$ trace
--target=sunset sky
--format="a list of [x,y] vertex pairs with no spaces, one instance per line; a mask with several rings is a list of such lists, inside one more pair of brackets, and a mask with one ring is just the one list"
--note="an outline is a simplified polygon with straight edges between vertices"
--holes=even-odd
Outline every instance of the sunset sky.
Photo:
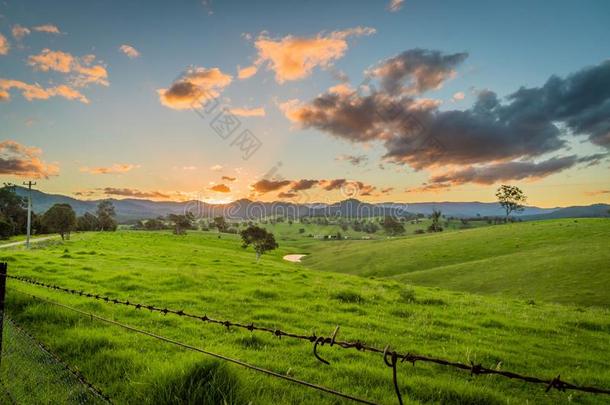
[[375,1],[221,1],[24,1],[0,1],[0,174],[4,182],[36,181],[38,190],[84,198],[200,199],[211,202],[226,202],[240,198],[302,202],[335,201],[351,197],[367,201],[492,201],[498,184],[518,184],[529,196],[528,204],[547,207],[610,202],[610,2],[606,1]]

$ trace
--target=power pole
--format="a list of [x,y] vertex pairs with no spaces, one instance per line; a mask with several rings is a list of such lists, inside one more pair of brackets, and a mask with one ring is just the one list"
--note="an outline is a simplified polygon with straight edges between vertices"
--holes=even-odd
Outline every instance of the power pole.
[[27,183],[25,182],[22,184],[28,186],[28,203],[27,224],[27,229],[26,248],[30,249],[29,248],[30,246],[31,226],[31,220],[32,204],[32,200],[31,189],[33,185],[36,185],[36,182],[28,181]]

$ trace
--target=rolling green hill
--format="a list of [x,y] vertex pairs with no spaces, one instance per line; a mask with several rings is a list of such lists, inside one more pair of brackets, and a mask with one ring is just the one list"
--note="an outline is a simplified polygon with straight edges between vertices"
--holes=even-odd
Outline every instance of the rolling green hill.
[[[329,335],[340,324],[339,338],[350,341],[360,340],[373,345],[403,350],[550,378],[560,373],[563,379],[589,385],[610,387],[608,334],[610,330],[610,312],[600,308],[579,308],[541,303],[534,305],[522,300],[483,296],[424,287],[410,287],[394,279],[375,280],[344,274],[319,271],[281,260],[293,248],[287,244],[256,262],[254,252],[242,249],[237,236],[198,232],[176,237],[169,232],[124,232],[75,234],[72,240],[43,242],[28,252],[21,247],[2,250],[0,260],[8,261],[10,274],[29,277],[71,288],[227,319],[306,334]],[[322,364],[312,356],[312,344],[172,316],[126,308],[24,284],[12,279],[7,282],[7,313],[120,404],[228,403],[233,404],[337,404],[338,399],[183,350],[37,301],[23,292],[41,296],[282,373],[386,404],[396,403],[390,370],[379,355],[322,346],[318,352],[332,364]],[[540,404],[574,403],[601,404],[608,398],[583,393],[563,392],[492,376],[479,376],[434,365],[400,363],[397,377],[406,403],[481,404],[533,403]],[[400,240],[366,241],[357,245],[370,256],[383,257],[382,246],[438,239],[438,235]],[[495,246],[485,235],[508,233],[509,227],[462,232],[478,244]],[[599,224],[599,233],[608,229],[599,222],[589,226],[580,222],[552,225],[589,235]],[[51,403],[46,391],[40,387],[24,386],[35,403]],[[460,233],[440,237],[444,246]],[[518,231],[504,247],[514,246]],[[534,232],[529,238],[544,246]],[[312,246],[332,246],[321,241]]]
[[380,241],[346,241],[339,244],[320,244],[309,250],[310,255],[304,261],[305,265],[315,269],[369,276],[392,278],[403,282],[485,294],[499,294],[529,299],[586,305],[610,306],[610,248],[610,219],[564,219],[518,223],[467,230]]

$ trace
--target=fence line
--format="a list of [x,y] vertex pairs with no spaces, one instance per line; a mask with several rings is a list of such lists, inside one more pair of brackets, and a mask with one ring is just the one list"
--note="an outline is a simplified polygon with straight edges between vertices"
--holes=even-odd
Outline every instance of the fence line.
[[71,366],[52,351],[43,343],[19,325],[12,319],[4,317],[13,328],[27,337],[43,352],[49,356],[74,377],[78,382],[86,387],[92,394],[105,402],[112,405],[112,401],[109,396],[105,394],[97,387],[86,379],[86,377],[77,369]]
[[369,405],[377,405],[377,403],[337,391],[327,387],[301,380],[247,363],[240,360],[212,352],[150,332],[110,319],[106,318],[63,304],[16,289],[13,290],[15,291],[55,306],[61,307],[102,322],[117,326],[127,330],[148,336],[183,348],[201,353],[226,361],[239,365],[252,370],[264,373],[268,375],[290,381],[294,383],[357,402]]
[[560,376],[550,379],[518,374],[514,372],[492,369],[475,363],[467,364],[436,357],[426,356],[409,352],[403,353],[390,349],[389,345],[383,349],[365,344],[358,340],[354,342],[337,340],[338,326],[330,337],[318,336],[314,333],[310,335],[297,334],[278,329],[256,326],[252,323],[247,324],[226,320],[222,320],[211,318],[206,315],[199,315],[187,313],[183,310],[163,308],[148,304],[136,303],[111,297],[68,288],[23,277],[10,275],[3,276],[21,282],[69,294],[98,300],[109,304],[122,305],[136,309],[147,309],[152,312],[175,315],[199,320],[208,323],[218,324],[228,328],[235,327],[253,331],[269,333],[279,338],[284,337],[303,340],[313,343],[313,353],[316,358],[327,365],[329,362],[320,357],[317,351],[318,346],[326,344],[347,349],[355,349],[359,351],[382,354],[384,362],[388,367],[392,368],[393,381],[398,401],[402,405],[402,399],[397,379],[396,367],[399,362],[409,362],[414,365],[419,361],[450,367],[470,372],[473,375],[496,375],[535,384],[545,384],[547,392],[554,388],[560,391],[571,390],[599,394],[605,394],[610,395],[610,390],[591,386],[581,386],[561,380]]

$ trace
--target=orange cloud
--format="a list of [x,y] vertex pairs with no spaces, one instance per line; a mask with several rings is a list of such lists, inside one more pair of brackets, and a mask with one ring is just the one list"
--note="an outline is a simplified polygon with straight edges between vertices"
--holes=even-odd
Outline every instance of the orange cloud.
[[8,54],[10,47],[9,43],[5,36],[1,34],[0,35],[0,55],[4,55]]
[[71,100],[77,100],[86,104],[90,101],[77,90],[66,85],[61,85],[54,87],[44,88],[38,84],[29,84],[18,80],[0,79],[0,101],[7,101],[11,99],[8,90],[15,88],[21,91],[24,98],[29,101],[36,100],[45,100],[51,97],[62,97]]
[[26,27],[24,27],[17,24],[18,25],[13,26],[11,30],[11,32],[14,38],[18,40],[22,39],[25,36],[29,35],[32,32]]
[[146,198],[165,199],[169,199],[170,195],[157,191],[141,191],[136,189],[107,187],[103,189],[97,189],[103,191],[104,194],[109,195],[121,196],[125,197]]
[[50,71],[55,71],[67,74],[71,73],[74,75],[71,80],[73,85],[78,87],[82,87],[92,83],[108,86],[107,75],[106,69],[102,64],[92,65],[95,61],[95,55],[86,55],[79,58],[74,56],[69,53],[61,51],[55,51],[45,48],[37,55],[31,55],[28,59],[28,64],[36,70],[45,72]]
[[238,67],[238,78],[241,79],[246,79],[252,76],[257,73],[258,69],[256,65],[252,65],[247,67],[241,68]]
[[210,186],[210,190],[217,192],[224,193],[228,193],[232,190],[229,187],[224,184],[219,184],[211,187]]
[[169,89],[158,89],[157,91],[161,104],[170,108],[179,110],[193,108],[199,108],[204,99],[210,97],[216,97],[221,90],[232,82],[232,76],[224,73],[219,68],[206,68],[199,67],[189,69],[182,77],[173,82]]
[[140,52],[138,50],[131,46],[126,44],[124,44],[119,47],[119,50],[130,58],[132,59],[137,58],[140,56]]
[[391,12],[395,12],[399,11],[402,7],[404,3],[404,0],[390,0],[390,1],[387,8]]
[[58,27],[54,25],[50,24],[43,24],[45,25],[36,26],[32,28],[34,31],[52,34],[59,34],[61,33]]
[[58,175],[59,169],[57,165],[44,163],[40,158],[42,154],[42,150],[38,148],[25,146],[15,141],[7,140],[0,143],[0,174],[28,178],[46,178]]
[[234,108],[230,109],[231,113],[237,116],[250,117],[264,117],[266,114],[265,110],[262,106],[257,108]]
[[334,61],[342,57],[348,48],[347,38],[351,36],[361,36],[375,34],[375,29],[367,27],[357,27],[341,31],[336,31],[326,34],[320,33],[313,37],[295,37],[290,35],[279,39],[274,39],[262,34],[255,40],[255,45],[258,51],[258,58],[255,65],[260,65],[268,62],[268,68],[275,72],[275,78],[278,83],[301,79],[309,76],[315,67],[327,67]]
[[140,167],[139,165],[127,164],[114,164],[109,167],[96,167],[92,168],[86,167],[81,167],[79,171],[93,174],[120,174],[128,172],[136,168]]

